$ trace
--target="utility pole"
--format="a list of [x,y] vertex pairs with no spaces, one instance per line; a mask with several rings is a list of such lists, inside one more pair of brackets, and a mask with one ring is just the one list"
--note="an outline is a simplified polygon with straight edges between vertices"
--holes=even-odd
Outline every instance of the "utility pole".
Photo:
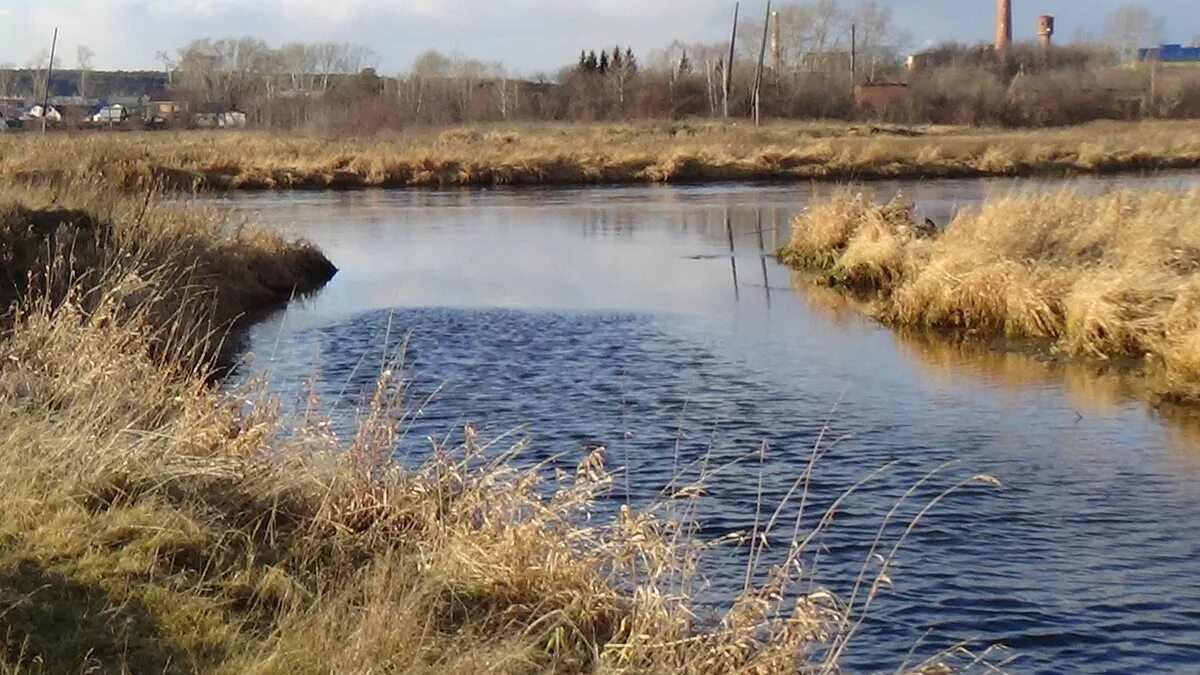
[[760,125],[761,117],[761,89],[768,36],[770,24],[771,8],[771,0],[767,0],[766,13],[764,19],[762,38],[760,45],[760,52],[757,64],[754,86],[753,103],[754,122],[756,127]]
[[42,111],[42,133],[44,134],[47,129],[47,121],[49,110],[48,104],[50,96],[50,84],[53,72],[56,49],[58,29],[56,26],[53,36],[49,62],[47,66],[47,73],[45,81]]
[[730,44],[729,57],[725,67],[723,89],[723,114],[726,119],[730,116],[730,99],[737,33],[740,1],[735,4],[732,33]]
[[851,23],[850,29],[851,29],[850,67],[850,82],[851,94],[854,95],[854,88],[856,84],[857,62],[857,28],[856,23]]

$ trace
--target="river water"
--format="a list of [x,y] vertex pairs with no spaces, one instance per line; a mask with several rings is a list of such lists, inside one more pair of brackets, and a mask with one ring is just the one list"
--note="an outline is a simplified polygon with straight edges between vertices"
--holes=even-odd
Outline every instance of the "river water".
[[[810,577],[847,597],[890,508],[930,472],[882,535],[890,547],[916,512],[944,489],[981,472],[998,478],[1002,488],[974,482],[931,509],[896,554],[890,578],[843,660],[850,672],[890,671],[961,643],[978,651],[1002,643],[1017,672],[1193,672],[1200,668],[1200,429],[1153,415],[1118,379],[1013,354],[904,338],[861,318],[831,295],[808,287],[763,254],[786,240],[790,215],[833,186],[717,185],[530,190],[392,191],[248,194],[225,198],[224,203],[319,245],[342,271],[325,290],[254,327],[243,377],[260,376],[285,400],[299,400],[312,388],[325,402],[349,400],[369,388],[383,358],[403,341],[413,400],[423,403],[397,453],[413,462],[436,440],[472,424],[485,439],[513,431],[533,438],[529,462],[561,454],[573,466],[592,446],[606,446],[610,465],[627,466],[611,500],[644,504],[707,467],[729,466],[711,479],[698,517],[706,540],[752,529],[760,507],[770,514],[821,447],[803,528],[856,481],[887,468],[846,500],[808,559]],[[938,224],[994,191],[1059,188],[1056,182],[967,181],[871,184],[882,198],[903,190]],[[701,597],[717,608],[742,587],[748,550],[732,545],[715,548],[704,566],[710,582]],[[1194,173],[1153,178],[1092,179],[1074,184],[1080,190],[1200,185]],[[786,553],[790,523],[763,554],[767,564]],[[329,404],[341,424],[350,424],[348,409]],[[783,522],[794,521],[794,501]]]

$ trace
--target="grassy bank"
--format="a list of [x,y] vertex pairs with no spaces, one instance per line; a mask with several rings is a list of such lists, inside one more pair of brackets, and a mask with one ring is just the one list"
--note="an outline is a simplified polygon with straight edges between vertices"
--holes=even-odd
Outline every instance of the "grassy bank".
[[851,618],[822,593],[797,593],[788,568],[769,575],[765,587],[747,589],[714,623],[702,622],[688,597],[699,580],[688,533],[648,514],[626,511],[610,525],[584,518],[611,483],[601,450],[572,459],[579,468],[551,477],[484,454],[469,430],[458,447],[439,447],[424,465],[404,470],[391,460],[403,406],[403,386],[388,369],[362,403],[355,434],[339,438],[322,419],[281,419],[276,405],[251,391],[222,395],[207,383],[226,322],[322,282],[332,269],[316,251],[208,211],[77,186],[65,191],[28,190],[1,192],[0,247],[11,307],[0,344],[0,632],[0,672],[217,672],[240,673],[415,672],[611,672],[778,673],[818,666],[843,646]]
[[792,240],[780,253],[782,260],[799,268],[816,271],[820,280],[856,296],[870,314],[887,324],[977,336],[1020,340],[1063,356],[1090,359],[1143,371],[1153,398],[1191,405],[1200,403],[1200,191],[1119,192],[1098,196],[1068,192],[1001,196],[960,214],[942,231],[915,222],[912,205],[901,198],[883,206],[847,192],[798,215]]
[[916,178],[1091,173],[1200,167],[1200,123],[1180,121],[1130,123],[1104,122],[1060,129],[1012,131],[961,127],[907,127],[776,121],[758,129],[744,123],[666,122],[612,125],[552,124],[413,131],[360,138],[331,138],[261,133],[146,133],[14,134],[0,136],[0,178],[33,180],[102,176],[109,184],[131,189],[158,180],[175,189],[291,189],[487,185],[549,185],[775,179],[790,180]]

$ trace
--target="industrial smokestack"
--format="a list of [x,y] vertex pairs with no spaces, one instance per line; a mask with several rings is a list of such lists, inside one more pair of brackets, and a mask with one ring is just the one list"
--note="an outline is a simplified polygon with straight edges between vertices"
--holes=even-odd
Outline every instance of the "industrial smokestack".
[[773,71],[778,75],[781,71],[782,66],[781,41],[781,34],[780,17],[778,12],[773,12],[771,16],[772,27],[771,36],[771,66]]
[[995,48],[997,53],[1002,54],[1007,53],[1012,41],[1013,24],[1012,15],[1012,0],[998,0],[997,11],[996,39]]
[[1043,50],[1049,50],[1051,46],[1055,28],[1055,20],[1053,16],[1047,15],[1038,16],[1038,22],[1037,33],[1040,45]]

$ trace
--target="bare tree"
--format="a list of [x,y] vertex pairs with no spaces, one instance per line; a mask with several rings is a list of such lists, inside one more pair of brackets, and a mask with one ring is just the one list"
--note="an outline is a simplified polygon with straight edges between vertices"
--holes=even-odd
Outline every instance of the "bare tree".
[[1162,41],[1165,25],[1164,19],[1160,16],[1153,14],[1144,4],[1130,3],[1117,8],[1108,15],[1105,24],[1105,35],[1107,40],[1120,55],[1124,62],[1134,61],[1138,48],[1155,46]]
[[48,67],[53,71],[58,71],[60,66],[60,59],[56,54],[53,64],[50,63],[51,57],[50,49],[42,49],[27,62],[27,68],[33,77],[32,92],[34,98],[39,100],[45,98],[47,85],[45,81]]
[[20,80],[16,65],[12,63],[7,62],[0,64],[0,95],[7,96],[12,96],[16,95],[15,89]]
[[176,60],[170,56],[169,52],[165,51],[158,51],[156,55],[156,60],[162,64],[167,80],[169,86],[174,84],[173,78],[175,69],[177,64]]
[[[814,56],[823,56],[842,47],[846,41],[848,21],[847,15],[837,0],[808,0],[780,6],[775,10],[780,30],[780,53],[782,62],[798,68],[805,62],[814,60]],[[739,47],[752,61],[757,59],[763,28],[762,24],[752,13],[739,27]]]
[[76,50],[77,62],[77,66],[80,72],[79,96],[87,98],[88,73],[93,69],[95,52],[85,45],[79,45]]
[[909,40],[908,36],[895,30],[892,24],[892,12],[890,8],[882,6],[874,0],[862,0],[851,15],[851,22],[856,26],[857,42],[856,47],[869,82],[875,80],[878,68],[883,64],[895,62],[899,59],[905,45]]

